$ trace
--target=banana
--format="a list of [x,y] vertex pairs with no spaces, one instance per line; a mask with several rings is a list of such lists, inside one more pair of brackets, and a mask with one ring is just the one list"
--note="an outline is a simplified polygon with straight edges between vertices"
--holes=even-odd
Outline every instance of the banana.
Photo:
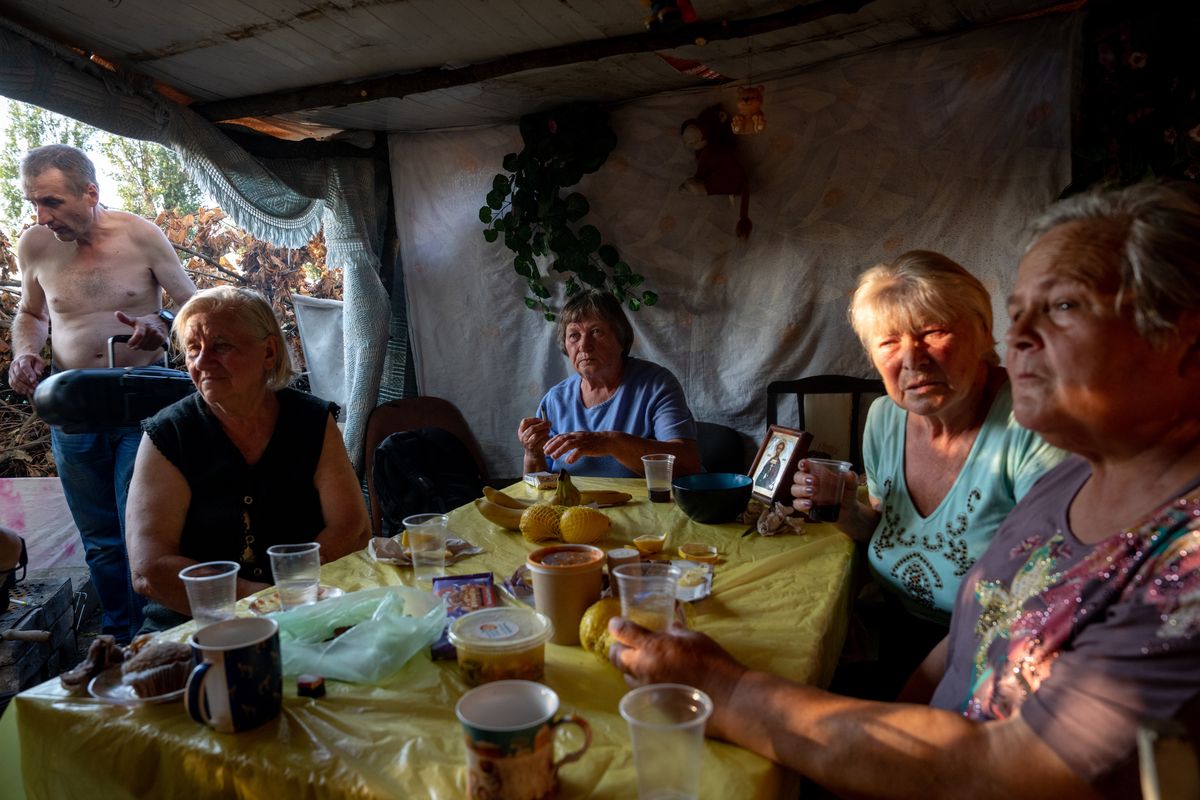
[[581,495],[580,504],[585,505],[593,503],[600,507],[608,507],[620,505],[628,502],[632,499],[632,495],[627,493],[613,490],[581,490],[580,495]]
[[522,511],[498,505],[484,498],[480,498],[474,501],[474,505],[481,515],[490,522],[508,530],[520,530]]
[[501,491],[490,486],[485,485],[483,489],[485,497],[492,504],[521,511],[538,501],[530,500],[522,500],[511,496]]

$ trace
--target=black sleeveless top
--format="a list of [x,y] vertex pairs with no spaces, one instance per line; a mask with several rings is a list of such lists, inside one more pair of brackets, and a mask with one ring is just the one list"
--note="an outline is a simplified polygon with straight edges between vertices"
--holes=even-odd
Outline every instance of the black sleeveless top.
[[265,451],[256,465],[248,466],[198,392],[174,403],[142,423],[142,428],[162,454],[183,473],[192,493],[181,536],[180,555],[200,561],[228,560],[241,563],[240,578],[261,582],[273,583],[267,548],[273,545],[313,541],[325,526],[314,478],[322,447],[328,418],[336,406],[314,396],[286,388],[277,392],[279,415]]

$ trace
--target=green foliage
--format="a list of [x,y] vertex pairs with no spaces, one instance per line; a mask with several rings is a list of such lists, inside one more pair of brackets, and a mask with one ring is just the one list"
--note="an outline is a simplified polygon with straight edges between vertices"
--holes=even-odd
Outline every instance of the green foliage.
[[0,150],[0,225],[14,236],[31,217],[30,207],[25,199],[19,176],[20,161],[28,150],[45,144],[64,143],[86,150],[101,132],[76,120],[49,112],[39,107],[12,101],[8,105],[8,123]]
[[501,164],[507,174],[497,174],[479,212],[486,242],[500,241],[514,253],[513,267],[533,296],[523,298],[527,308],[542,313],[547,321],[555,321],[555,313],[547,301],[552,296],[538,259],[562,276],[568,297],[587,286],[607,289],[632,310],[658,302],[655,293],[634,291],[645,279],[622,262],[616,248],[603,242],[601,232],[591,224],[580,224],[591,210],[587,199],[577,190],[564,197],[561,191],[577,184],[584,175],[599,170],[618,141],[604,112],[592,106],[571,106],[521,118],[522,152],[506,154]]
[[155,143],[106,135],[99,143],[99,149],[117,169],[122,178],[115,188],[123,209],[147,218],[156,218],[160,212],[170,210],[184,215],[197,212],[203,199],[201,191],[184,171],[178,157],[171,151]]
[[64,143],[83,149],[96,162],[97,151],[111,162],[116,176],[116,186],[103,186],[104,176],[98,176],[101,186],[101,202],[154,220],[162,211],[174,211],[182,215],[195,213],[203,199],[201,191],[184,172],[177,156],[160,145],[116,136],[34,105],[8,101],[9,122],[0,145],[0,229],[10,233],[13,240],[26,222],[33,219],[19,179],[19,163],[28,150],[45,144]]

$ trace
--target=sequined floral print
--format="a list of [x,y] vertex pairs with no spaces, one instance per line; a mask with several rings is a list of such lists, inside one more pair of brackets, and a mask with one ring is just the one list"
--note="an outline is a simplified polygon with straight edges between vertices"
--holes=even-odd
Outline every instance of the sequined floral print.
[[1057,657],[1088,625],[1103,621],[1107,610],[1119,602],[1153,606],[1162,622],[1153,640],[1143,644],[1143,653],[1170,646],[1171,639],[1200,635],[1200,490],[1163,507],[1140,526],[1122,532],[1100,542],[1075,563],[1055,575],[1056,566],[1071,559],[1058,533],[1041,546],[1036,535],[1024,540],[1012,555],[1029,554],[1007,589],[997,581],[980,580],[974,591],[983,611],[975,633],[979,636],[971,693],[963,709],[965,716],[976,719],[1008,718],[1050,675]]
[[975,512],[982,495],[979,489],[971,489],[964,503],[965,509],[954,516],[954,523],[947,522],[943,528],[925,532],[911,531],[900,522],[901,518],[894,508],[894,494],[897,490],[890,478],[883,481],[882,516],[877,535],[872,538],[871,545],[877,558],[882,558],[883,552],[899,547],[911,550],[891,567],[890,573],[914,600],[929,608],[935,608],[934,593],[945,586],[940,570],[933,559],[949,561],[954,578],[962,578],[973,564],[965,537],[969,527],[970,516]]

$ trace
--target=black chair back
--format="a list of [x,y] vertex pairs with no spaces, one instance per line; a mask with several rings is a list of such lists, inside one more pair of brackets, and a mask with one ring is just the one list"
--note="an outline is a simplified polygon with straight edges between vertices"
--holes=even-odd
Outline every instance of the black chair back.
[[707,473],[734,473],[745,474],[746,468],[743,442],[739,433],[731,427],[716,423],[697,421],[699,451],[702,464]]
[[[882,380],[835,375],[818,375],[792,380],[774,381],[769,384],[767,390],[767,424],[780,424],[800,430],[807,430],[805,415],[804,399],[806,395],[827,394],[849,395],[851,399],[851,411],[848,423],[848,437],[851,461],[855,470],[862,473],[861,427],[865,412],[862,400],[864,395],[879,395],[884,393]],[[794,426],[778,420],[778,399],[780,395],[796,395],[797,419]]]

